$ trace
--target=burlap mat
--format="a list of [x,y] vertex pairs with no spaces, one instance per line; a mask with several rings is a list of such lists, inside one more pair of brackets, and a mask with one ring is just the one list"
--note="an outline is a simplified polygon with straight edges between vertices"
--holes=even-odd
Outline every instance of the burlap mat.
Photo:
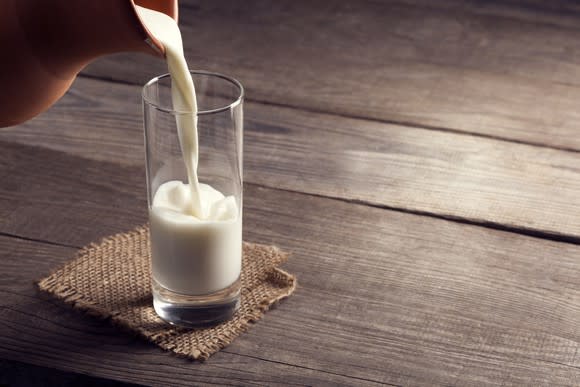
[[287,254],[274,247],[244,242],[243,257],[241,305],[233,319],[213,327],[190,330],[170,326],[157,316],[152,306],[149,245],[149,231],[146,225],[129,232],[115,235],[104,239],[98,243],[89,245],[79,251],[76,258],[37,284],[40,289],[51,294],[77,309],[104,318],[110,318],[112,322],[135,332],[164,349],[179,355],[195,359],[205,359],[229,344],[253,323],[260,319],[273,304],[291,294],[296,286],[295,277],[276,267],[287,260]]

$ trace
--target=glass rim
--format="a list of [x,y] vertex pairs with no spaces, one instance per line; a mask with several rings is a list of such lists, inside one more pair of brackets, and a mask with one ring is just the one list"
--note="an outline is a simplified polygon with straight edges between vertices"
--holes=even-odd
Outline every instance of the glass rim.
[[[204,115],[213,114],[229,110],[241,104],[244,98],[245,91],[241,83],[236,79],[220,73],[201,70],[193,70],[189,69],[189,73],[217,77],[229,82],[238,88],[239,94],[237,98],[231,103],[222,107],[206,110],[198,110],[197,115]],[[147,88],[163,79],[171,77],[169,73],[166,73],[155,77],[148,81],[142,88],[142,98],[144,102],[163,112],[173,114],[191,114],[191,111],[180,111],[178,110],[165,108],[147,98],[145,94]]]

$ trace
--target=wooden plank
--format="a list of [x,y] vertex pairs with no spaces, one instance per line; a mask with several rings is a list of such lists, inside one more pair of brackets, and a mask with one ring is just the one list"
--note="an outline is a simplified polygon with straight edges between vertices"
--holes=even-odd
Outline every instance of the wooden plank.
[[[49,266],[69,259],[73,249],[0,237],[0,264],[5,275],[1,280],[0,357],[44,366],[149,384],[212,383],[260,384],[387,383],[398,385],[460,385],[489,384],[574,386],[580,382],[580,360],[577,355],[580,338],[577,322],[580,317],[580,247],[446,221],[250,185],[246,189],[244,238],[278,245],[294,253],[287,267],[299,276],[299,291],[223,352],[201,365],[174,358],[89,317],[81,317],[48,301],[38,299],[30,281],[46,273]],[[0,200],[1,231],[54,243],[79,244],[136,223],[145,207],[138,168],[97,162],[39,149],[35,158],[13,156],[13,168],[27,173],[6,175],[6,164],[2,164],[3,190]],[[3,154],[12,147],[20,155],[29,155],[33,149],[2,143]],[[51,204],[59,196],[74,206],[74,212]],[[11,213],[26,214],[30,219],[26,225]],[[81,226],[87,219],[97,222],[92,230]],[[47,186],[47,169],[54,184]],[[83,186],[96,181],[90,191]]]
[[[183,2],[180,20],[190,66],[232,74],[246,84],[248,99],[417,126],[450,130],[580,151],[580,118],[576,103],[580,98],[580,87],[574,80],[580,77],[580,29],[554,25],[560,14],[567,21],[574,15],[577,26],[578,13],[555,12],[554,8],[512,3],[508,6],[480,5],[486,2],[419,2],[419,5],[377,1],[335,2],[288,1],[268,2],[203,1]],[[154,75],[166,72],[164,61],[142,55],[125,54],[104,58],[90,65],[83,74],[142,84]]]
[[[133,169],[134,175],[127,179],[123,169],[114,164],[93,161],[79,162],[79,157],[57,158],[58,152],[43,150],[39,148],[11,145],[7,143],[1,143],[0,164],[0,178],[3,183],[0,188],[0,206],[2,213],[0,220],[0,230],[10,235],[19,235],[39,240],[45,240],[66,245],[79,246],[86,244],[96,237],[126,230],[127,224],[143,224],[147,219],[145,176],[143,169]],[[61,222],[51,223],[50,227],[37,219],[52,218],[56,212]],[[127,206],[127,203],[139,203],[141,207]],[[95,192],[100,200],[95,201]],[[58,234],[60,238],[49,238]]]
[[112,161],[140,165],[144,164],[141,96],[140,87],[79,78],[60,101],[49,110],[22,125],[0,129],[0,139],[26,144],[39,145],[56,150],[64,151],[88,158],[105,161]]
[[361,202],[522,231],[580,243],[580,159],[580,153],[576,153],[442,132],[431,132],[426,130],[275,108],[260,108],[247,125],[245,140],[247,180],[272,187]]
[[120,387],[137,387],[140,385],[92,377],[86,375],[63,372],[48,368],[35,366],[13,361],[0,360],[0,384],[4,386],[23,386],[30,387],[53,386],[87,386]]
[[[223,351],[204,364],[196,363],[174,357],[131,335],[124,334],[106,322],[74,312],[56,301],[38,294],[32,283],[72,257],[76,249],[0,236],[0,265],[3,275],[0,279],[0,358],[63,370],[69,373],[80,373],[102,378],[152,385],[226,384],[231,383],[242,385],[304,385],[347,384],[376,385],[375,383],[334,374],[320,370],[303,368],[283,364]],[[65,219],[50,219],[39,216],[36,220],[45,222],[49,227]],[[66,375],[54,382],[58,384],[70,377]]]
[[427,0],[372,0],[378,2],[382,2],[387,4],[400,3],[424,9],[434,8],[439,10],[460,11],[469,14],[505,19],[514,19],[517,21],[533,23],[541,25],[549,25],[560,28],[566,28],[577,29],[580,15],[580,7],[577,2],[566,0],[555,0],[547,2],[543,0],[493,0],[483,1],[461,0],[441,0],[434,2]]
[[[443,132],[437,132],[370,121],[340,117],[247,102],[245,132],[245,181],[273,187],[339,198],[506,228],[580,243],[580,153],[564,151]],[[128,164],[143,165],[142,134],[138,87],[81,78],[73,89],[56,108],[22,127],[11,128],[0,133],[1,139],[44,146],[102,160],[113,160]],[[6,154],[7,161],[13,157]]]

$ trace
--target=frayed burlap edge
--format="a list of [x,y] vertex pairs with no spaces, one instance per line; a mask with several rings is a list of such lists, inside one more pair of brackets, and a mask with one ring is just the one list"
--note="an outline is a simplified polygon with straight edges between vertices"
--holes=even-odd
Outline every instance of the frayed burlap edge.
[[217,342],[208,342],[197,350],[189,352],[185,350],[170,339],[180,334],[188,334],[180,331],[177,329],[172,332],[171,336],[165,336],[152,341],[163,349],[173,352],[176,356],[187,358],[201,360],[207,360],[210,356],[231,344],[236,338],[250,329],[252,324],[257,322],[264,317],[265,312],[276,306],[278,302],[291,295],[296,288],[297,284],[296,277],[280,269],[276,268],[270,275],[278,277],[285,282],[289,282],[290,286],[285,291],[280,293],[276,298],[268,300],[264,300],[264,302],[255,306],[252,311],[245,313],[236,326],[232,327],[228,333],[219,337]]
[[[173,340],[178,337],[186,335],[192,331],[185,329],[168,326],[164,332],[157,334],[152,334],[145,329],[131,324],[118,317],[120,311],[108,310],[76,290],[58,283],[59,274],[63,271],[66,266],[72,264],[90,250],[96,248],[105,243],[114,242],[120,237],[130,238],[144,230],[149,225],[144,225],[125,233],[121,233],[105,237],[98,242],[91,243],[80,249],[70,261],[53,271],[43,279],[39,280],[36,284],[40,291],[56,298],[68,306],[89,316],[109,321],[114,325],[126,331],[137,335],[165,350],[169,351],[180,357],[203,361],[230,344],[241,334],[248,331],[251,325],[259,321],[269,309],[276,306],[279,302],[293,293],[297,286],[297,281],[295,276],[277,267],[267,274],[266,279],[271,281],[281,288],[276,297],[265,299],[260,303],[255,305],[238,320],[238,324],[232,327],[229,332],[219,337],[217,341],[205,343],[192,351],[188,351]],[[280,258],[276,265],[284,263],[290,255],[274,246],[266,246],[274,251]]]

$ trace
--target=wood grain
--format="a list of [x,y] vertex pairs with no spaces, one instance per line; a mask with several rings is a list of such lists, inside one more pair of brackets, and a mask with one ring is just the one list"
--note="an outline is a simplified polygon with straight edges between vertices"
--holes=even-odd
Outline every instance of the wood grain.
[[34,145],[41,145],[47,148],[64,151],[92,159],[142,165],[144,161],[143,142],[143,124],[140,87],[88,79],[79,78],[67,92],[52,108],[29,121],[17,126],[0,129],[0,139]]
[[399,3],[423,9],[433,8],[446,11],[459,11],[464,13],[501,19],[512,19],[518,22],[523,22],[566,29],[578,29],[577,21],[580,16],[580,7],[577,2],[566,0],[556,0],[548,2],[540,0],[441,0],[434,2],[427,0],[371,0],[377,2],[381,2],[387,4]]
[[[296,294],[270,313],[258,325],[203,365],[170,356],[137,339],[120,333],[105,322],[78,315],[49,299],[39,298],[31,282],[72,257],[74,248],[0,236],[0,293],[0,357],[102,377],[149,384],[233,383],[243,385],[261,384],[308,385],[336,384],[451,385],[495,384],[518,385],[574,385],[580,383],[580,360],[577,355],[580,338],[577,321],[580,317],[580,247],[436,219],[249,185],[245,191],[244,236],[247,240],[276,244],[294,254],[286,268],[298,275],[300,286]],[[3,155],[12,150],[22,157],[11,156],[12,164],[0,163],[4,183],[0,201],[0,232],[75,246],[136,224],[145,212],[139,168],[83,159],[57,152],[2,143]],[[67,196],[71,210],[59,204],[58,195]],[[23,174],[10,174],[9,169],[27,172]],[[90,190],[84,185],[96,182]],[[82,227],[87,222],[96,227]]]
[[[43,295],[39,295],[31,282],[46,274],[45,262],[52,262],[53,268],[64,262],[72,256],[75,250],[31,241],[20,241],[14,238],[0,237],[0,252],[2,271],[10,275],[10,280],[3,277],[0,286],[0,357],[76,373],[86,374],[102,378],[153,385],[227,384],[234,383],[241,385],[291,385],[346,384],[353,383],[354,379],[315,370],[303,369],[289,365],[270,362],[225,352],[213,357],[211,361],[201,364],[174,357],[135,337],[121,332],[107,323],[75,312]],[[361,383],[368,386],[373,383]]]
[[[338,198],[492,226],[579,243],[580,237],[580,153],[565,151],[444,132],[439,132],[272,106],[248,102],[245,107],[245,181],[272,187]],[[0,132],[0,139],[34,144],[101,160],[112,160],[128,164],[143,165],[144,161],[138,87],[80,78],[74,88],[53,110],[22,126]],[[3,158],[8,162],[14,157],[7,152]]]
[[49,368],[36,366],[19,362],[4,360],[0,360],[0,384],[4,386],[17,387],[23,386],[28,387],[54,386],[65,387],[76,387],[80,386],[87,387],[137,387],[142,385],[130,383],[124,383],[117,380],[113,380],[93,377],[87,375],[69,372],[65,372]]
[[[580,29],[574,27],[580,18],[577,8],[570,2],[558,1],[543,6],[541,2],[419,1],[361,1],[357,2],[265,1],[238,2],[224,0],[220,1],[182,1],[180,20],[190,66],[228,73],[240,79],[246,85],[248,98],[252,100],[441,130],[449,130],[580,151],[580,118],[576,104],[580,97],[579,84],[575,80],[580,78]],[[142,84],[155,75],[166,72],[164,61],[142,55],[125,54],[104,58],[90,65],[83,73],[92,76]]]
[[[561,386],[580,385],[580,261],[580,132],[578,112],[580,63],[580,5],[570,1],[513,0],[491,1],[366,0],[357,2],[257,1],[246,2],[181,0],[181,18],[190,65],[235,75],[246,85],[250,102],[246,106],[244,239],[276,244],[294,254],[286,268],[299,276],[299,290],[250,331],[204,364],[178,359],[101,321],[79,314],[36,292],[33,282],[71,258],[78,247],[112,233],[124,231],[146,220],[139,85],[166,69],[163,62],[146,56],[120,55],[102,59],[88,67],[65,98],[49,112],[26,124],[0,132],[0,373],[20,362],[21,372],[35,372],[27,364],[100,378],[151,385],[530,385]],[[522,233],[571,242],[563,243],[527,236]]]
[[272,108],[259,110],[259,120],[248,119],[246,136],[246,161],[247,181],[254,182],[273,187],[445,217],[565,239],[574,243],[580,243],[580,161],[580,154],[520,144],[511,144],[494,140],[377,123],[370,121],[347,119],[328,115],[312,114]]

